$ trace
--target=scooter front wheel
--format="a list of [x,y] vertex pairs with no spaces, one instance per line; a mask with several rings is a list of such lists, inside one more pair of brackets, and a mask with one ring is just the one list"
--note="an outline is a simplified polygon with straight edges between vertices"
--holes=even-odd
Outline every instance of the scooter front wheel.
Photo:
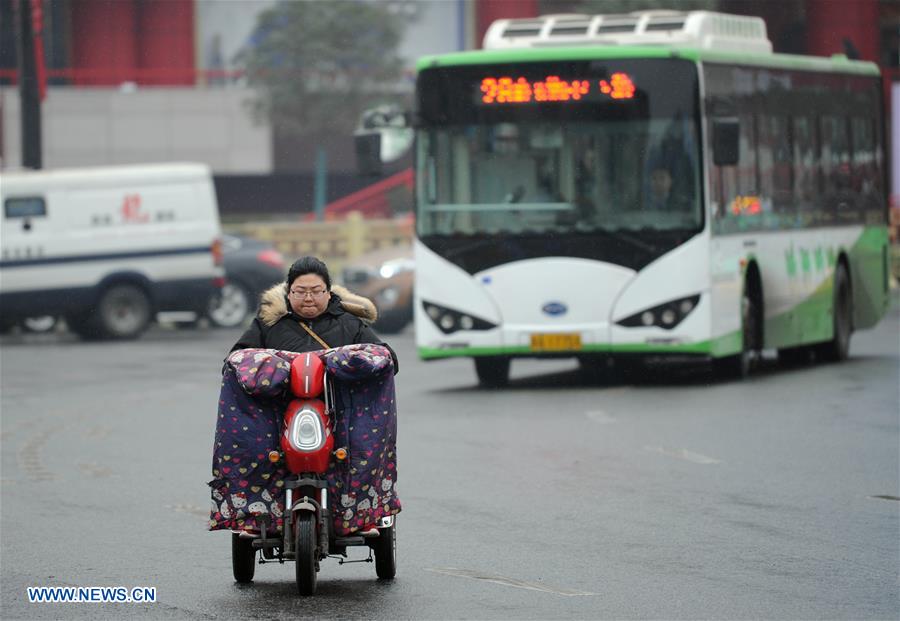
[[254,577],[256,560],[256,552],[252,546],[252,539],[240,537],[237,533],[232,533],[232,559],[233,573],[235,581],[243,584],[252,582]]
[[296,581],[299,594],[305,596],[314,595],[316,588],[318,565],[318,555],[316,529],[316,515],[306,511],[298,513],[295,528],[295,558]]

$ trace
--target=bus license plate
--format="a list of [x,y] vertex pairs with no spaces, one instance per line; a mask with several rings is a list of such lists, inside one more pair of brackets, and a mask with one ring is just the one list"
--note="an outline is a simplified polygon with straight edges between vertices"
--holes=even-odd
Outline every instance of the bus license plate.
[[537,351],[550,351],[581,350],[581,339],[580,334],[531,334],[531,349]]

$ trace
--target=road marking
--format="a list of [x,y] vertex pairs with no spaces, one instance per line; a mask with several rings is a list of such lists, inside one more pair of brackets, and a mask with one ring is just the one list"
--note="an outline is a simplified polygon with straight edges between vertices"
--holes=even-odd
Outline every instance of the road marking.
[[602,410],[594,410],[586,412],[586,417],[590,420],[599,424],[612,424],[617,422],[616,418],[610,415]]
[[173,505],[165,505],[165,508],[173,510],[177,512],[190,514],[208,518],[210,514],[209,509],[190,504],[177,504]]
[[111,476],[114,472],[111,468],[91,462],[92,463],[81,463],[77,464],[80,470],[87,476],[94,478],[103,478]]
[[113,429],[109,427],[101,425],[96,425],[89,428],[84,428],[83,433],[84,437],[97,440],[103,440],[109,437]]
[[484,581],[511,587],[542,592],[570,597],[573,596],[581,596],[594,595],[594,593],[573,590],[554,587],[538,583],[524,581],[487,574],[473,570],[468,570],[453,568],[426,568],[432,572],[447,575]]
[[689,451],[685,449],[669,449],[664,447],[650,446],[645,446],[644,450],[661,454],[667,456],[703,465],[717,464],[722,463],[720,460],[697,453]]
[[45,466],[43,459],[45,452],[45,446],[54,431],[47,429],[43,429],[29,438],[21,447],[17,455],[17,459],[19,466],[24,472],[27,478],[33,481],[51,481],[57,479],[56,475]]

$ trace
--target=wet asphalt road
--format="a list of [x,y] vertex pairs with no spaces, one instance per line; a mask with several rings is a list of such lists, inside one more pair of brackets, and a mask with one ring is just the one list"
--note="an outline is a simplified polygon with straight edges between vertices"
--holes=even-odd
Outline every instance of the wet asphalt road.
[[[238,586],[231,580],[229,535],[206,532],[210,459],[221,360],[236,332],[155,330],[134,343],[81,343],[65,334],[4,338],[0,343],[0,519],[0,617],[7,619],[82,618],[294,618],[298,617],[522,619],[645,618],[897,619],[900,615],[900,411],[898,394],[900,314],[896,307],[876,329],[855,334],[850,362],[780,370],[772,361],[751,381],[708,384],[701,376],[636,378],[608,385],[586,384],[568,361],[513,363],[513,386],[503,391],[478,390],[470,361],[417,362],[411,330],[390,340],[400,355],[399,491],[405,507],[398,520],[399,569],[394,582],[377,581],[373,565],[324,562],[316,598],[296,597],[292,564],[258,566],[254,585]],[[156,586],[157,604],[30,604],[27,586],[120,586]]]

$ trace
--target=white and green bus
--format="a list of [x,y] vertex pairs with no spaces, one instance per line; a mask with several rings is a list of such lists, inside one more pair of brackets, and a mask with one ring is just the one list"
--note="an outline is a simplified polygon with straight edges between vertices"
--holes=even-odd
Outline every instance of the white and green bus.
[[421,358],[471,357],[483,385],[503,385],[508,379],[511,359],[519,357],[576,357],[588,366],[623,357],[699,360],[744,376],[764,349],[776,349],[786,360],[816,354],[835,361],[847,357],[851,331],[875,325],[888,305],[888,244],[881,77],[876,65],[839,56],[827,58],[774,54],[761,19],[706,12],[625,14],[556,16],[495,22],[486,34],[484,50],[427,57],[419,61],[416,94],[416,166],[415,315],[417,350]]

